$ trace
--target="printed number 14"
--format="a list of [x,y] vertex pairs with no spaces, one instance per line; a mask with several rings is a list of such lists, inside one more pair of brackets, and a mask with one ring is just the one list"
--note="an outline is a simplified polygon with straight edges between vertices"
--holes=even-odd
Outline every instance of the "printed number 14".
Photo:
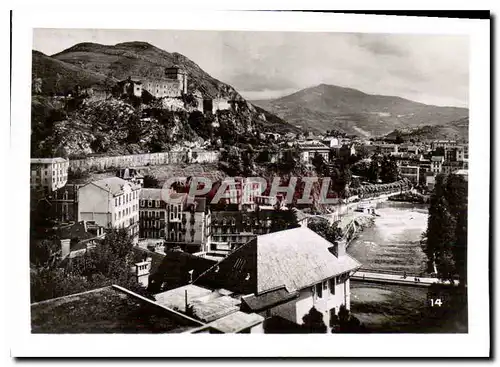
[[442,306],[442,302],[441,299],[431,299],[430,302],[431,300],[431,305],[432,307],[437,306],[441,307]]

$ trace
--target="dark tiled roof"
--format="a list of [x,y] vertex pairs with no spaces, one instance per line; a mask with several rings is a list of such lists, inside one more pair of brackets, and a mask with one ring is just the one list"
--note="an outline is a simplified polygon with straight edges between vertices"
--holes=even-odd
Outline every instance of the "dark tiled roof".
[[214,265],[216,261],[200,257],[181,251],[167,251],[160,264],[155,271],[151,271],[150,280],[148,290],[154,293],[160,292],[162,289],[162,284],[166,283],[166,289],[173,289],[188,284],[191,278],[189,274],[189,271],[193,270],[193,280],[195,279],[208,269]]

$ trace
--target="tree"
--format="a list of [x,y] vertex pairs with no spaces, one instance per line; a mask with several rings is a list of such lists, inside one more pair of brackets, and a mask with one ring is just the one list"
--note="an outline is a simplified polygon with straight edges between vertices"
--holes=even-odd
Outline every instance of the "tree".
[[397,181],[398,177],[398,168],[395,159],[392,157],[385,156],[382,161],[381,163],[380,172],[380,178],[384,183],[388,183]]
[[137,281],[135,276],[130,270],[136,261],[132,252],[133,243],[125,229],[113,229],[107,231],[104,239],[95,248],[87,250],[84,255],[70,259],[63,267],[33,267],[31,273],[31,287],[32,303],[43,300],[116,284],[148,297],[146,290]]
[[370,156],[370,152],[368,148],[364,145],[361,145],[356,147],[356,155],[358,159],[358,160],[367,158]]
[[364,327],[357,318],[353,316],[347,308],[342,304],[339,309],[338,315],[335,315],[330,322],[332,327],[332,333],[353,333],[362,332],[364,329]]
[[145,175],[144,178],[144,188],[161,188],[161,185],[158,179],[155,177],[151,175]]
[[320,312],[313,306],[307,314],[302,318],[303,322],[302,326],[305,331],[309,333],[327,333],[327,327],[324,322],[322,313]]
[[229,149],[223,151],[219,163],[220,167],[223,171],[232,176],[237,176],[243,173],[244,168],[242,156],[240,149],[232,145]]
[[422,243],[423,250],[428,257],[428,266],[430,270],[436,268],[439,278],[453,282],[455,274],[459,276],[460,286],[464,288],[466,284],[467,224],[467,182],[461,177],[454,175],[437,175],[436,182],[430,201],[428,224]]
[[343,234],[342,235],[342,230],[338,227],[338,223],[329,224],[329,222],[325,219],[320,219],[318,220],[311,220],[308,224],[308,228],[312,230],[326,239],[331,243],[335,243],[342,238]]
[[61,257],[61,246],[60,242],[58,238],[54,236],[46,239],[40,240],[32,240],[30,244],[30,261],[35,267],[40,268],[45,268],[50,269],[55,267],[58,263]]
[[328,174],[328,167],[324,158],[321,154],[316,153],[313,158],[312,161],[312,165],[314,166],[317,173],[323,175]]
[[274,209],[271,213],[270,220],[271,218],[271,225],[270,232],[275,232],[288,229],[296,228],[299,226],[296,213],[293,209],[289,208],[285,210]]

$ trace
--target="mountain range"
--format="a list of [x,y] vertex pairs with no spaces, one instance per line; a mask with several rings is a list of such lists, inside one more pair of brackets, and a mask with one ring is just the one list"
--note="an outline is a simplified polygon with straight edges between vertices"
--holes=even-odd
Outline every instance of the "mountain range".
[[271,100],[246,101],[233,87],[212,77],[193,61],[177,52],[170,53],[145,42],[126,42],[113,45],[105,45],[94,43],[79,43],[63,51],[50,56],[37,51],[32,52],[32,79],[41,79],[41,94],[50,95],[69,92],[77,85],[84,87],[122,80],[130,76],[144,78],[163,77],[165,67],[180,65],[188,73],[188,92],[200,91],[205,98],[223,97],[228,99],[244,101],[253,114],[258,116],[259,127],[266,131],[298,133],[302,130],[321,134],[329,130],[337,130],[360,136],[370,137],[386,135],[396,130],[423,135],[437,133],[441,136],[457,135],[461,138],[466,138],[468,133],[468,108],[444,107],[423,104],[399,97],[368,94],[355,89],[324,84],[304,89],[290,95]]
[[328,130],[337,130],[350,134],[368,137],[385,135],[395,130],[411,130],[420,128],[424,126],[440,126],[449,127],[453,134],[465,135],[463,129],[453,129],[455,122],[461,122],[462,128],[466,118],[468,124],[468,109],[456,107],[443,107],[424,104],[395,96],[375,95],[365,93],[355,89],[324,84],[320,84],[277,99],[252,101],[253,104],[271,112],[290,123],[305,130],[316,133],[324,133]]

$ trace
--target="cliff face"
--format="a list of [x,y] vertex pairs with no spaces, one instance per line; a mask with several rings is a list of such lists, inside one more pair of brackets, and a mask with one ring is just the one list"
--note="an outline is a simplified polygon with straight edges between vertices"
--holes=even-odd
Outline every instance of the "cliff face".
[[[164,151],[187,145],[209,145],[218,141],[223,144],[234,134],[252,138],[258,132],[269,131],[282,132],[298,130],[267,111],[259,110],[249,103],[232,87],[212,77],[191,60],[181,54],[168,52],[144,42],[128,42],[111,46],[89,43],[81,43],[50,57],[33,50],[32,148],[32,156],[81,156],[95,153],[112,154],[128,154]],[[94,87],[110,90],[118,81],[132,77],[146,80],[165,77],[166,68],[177,66],[187,74],[187,97],[192,99],[195,93],[205,99],[219,99],[237,102],[237,108],[218,112],[214,116],[201,114],[184,99],[158,100],[151,97],[147,100],[136,101],[111,98],[103,100],[80,97],[73,93],[79,88]],[[60,96],[74,94],[70,99]]]
[[198,90],[204,97],[211,98],[221,97],[233,100],[244,100],[234,88],[212,77],[190,59],[176,52],[170,53],[145,42],[127,42],[114,45],[103,45],[92,43],[81,43],[54,55],[49,58],[81,69],[88,74],[101,75],[104,79],[106,76],[118,80],[123,80],[129,76],[154,79],[165,77],[165,68],[171,67],[175,65],[181,67],[188,75],[188,92],[193,93]]

